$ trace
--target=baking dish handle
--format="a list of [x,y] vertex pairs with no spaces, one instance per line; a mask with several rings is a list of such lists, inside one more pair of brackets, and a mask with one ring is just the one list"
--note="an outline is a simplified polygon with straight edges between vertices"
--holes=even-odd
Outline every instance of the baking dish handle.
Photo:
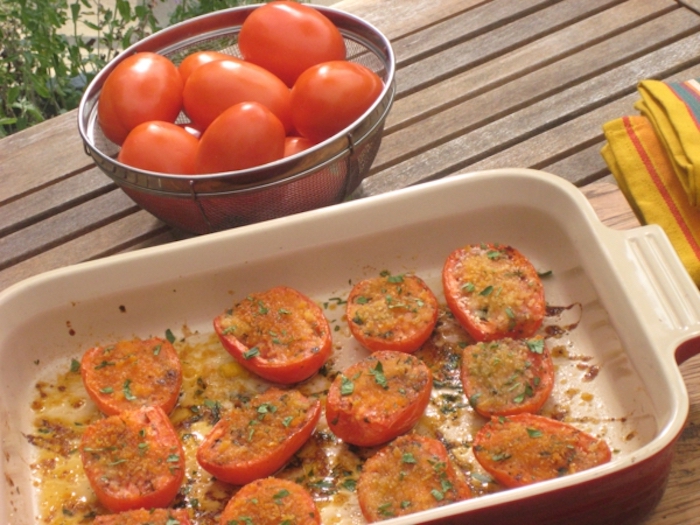
[[[620,268],[622,281],[634,292],[629,296],[635,298],[635,306],[641,313],[645,326],[658,348],[668,349],[674,352],[675,360],[679,364],[700,352],[700,293],[681,262],[664,231],[658,225],[648,225],[621,232],[625,241],[621,247],[618,238],[616,243],[618,247],[625,250],[624,256],[616,259],[630,261],[632,268]],[[647,302],[641,299],[646,296]]]

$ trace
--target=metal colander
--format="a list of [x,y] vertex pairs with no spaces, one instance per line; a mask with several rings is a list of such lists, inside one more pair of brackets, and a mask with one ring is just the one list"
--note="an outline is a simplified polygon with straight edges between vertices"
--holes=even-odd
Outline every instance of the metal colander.
[[[145,38],[127,49],[105,67],[87,88],[79,106],[78,123],[87,154],[93,158],[98,167],[140,206],[171,226],[193,233],[201,234],[266,220],[342,202],[355,190],[367,174],[379,148],[385,120],[395,95],[394,69],[396,64],[389,40],[367,22],[342,11],[322,6],[311,6],[329,18],[339,29],[345,40],[348,60],[362,64],[377,73],[384,80],[384,87],[378,100],[353,124],[332,137],[301,153],[261,166],[244,170],[206,175],[169,175],[132,168],[115,160],[120,147],[105,138],[97,122],[97,110],[101,89],[107,77],[120,61],[136,52],[151,51],[167,56],[177,65],[189,53],[199,50],[216,50],[240,57],[237,41],[242,22],[259,4],[222,10],[174,25]],[[188,123],[187,116],[181,114],[177,122]]]

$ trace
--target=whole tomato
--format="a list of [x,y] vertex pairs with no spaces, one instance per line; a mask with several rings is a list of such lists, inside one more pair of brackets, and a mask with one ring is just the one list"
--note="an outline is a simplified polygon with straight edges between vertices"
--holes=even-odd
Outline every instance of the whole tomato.
[[235,59],[213,61],[202,65],[192,72],[185,84],[183,95],[183,104],[186,113],[199,129],[205,129],[226,109],[236,104],[244,102],[257,102],[267,107],[282,123],[286,131],[291,130],[290,90],[283,82],[270,72],[256,65]]
[[231,56],[222,52],[211,50],[204,50],[191,53],[184,58],[178,67],[181,76],[184,82],[186,82],[191,73],[200,66],[207,63],[217,60],[228,59],[235,59]]
[[262,104],[255,102],[243,102],[230,107],[214,120],[201,137],[195,160],[195,169],[197,173],[204,174],[240,170],[268,163],[282,158],[284,152],[285,130],[278,118]]
[[182,102],[183,82],[176,66],[167,57],[149,52],[141,52],[133,55],[120,62],[106,79],[100,94],[98,108],[98,121],[103,132],[108,139],[118,144],[122,143],[130,131],[139,124],[154,120],[174,122],[181,110]]
[[379,97],[383,88],[383,83],[380,77],[371,70],[360,64],[344,61],[333,61],[313,66],[303,73],[292,88],[291,97],[293,126],[298,133],[316,142],[322,141],[347,127],[360,117]]
[[291,88],[301,73],[313,65],[323,62],[346,59],[346,50],[344,40],[338,28],[325,16],[314,8],[291,1],[274,1],[255,9],[244,22],[239,33],[239,49],[246,60],[259,65],[275,74]]
[[185,129],[170,122],[158,121],[150,121],[138,125],[127,136],[118,155],[118,161],[133,167],[150,171],[172,174],[195,174],[194,161],[199,142],[196,137]]
[[296,136],[286,136],[285,142],[284,157],[290,156],[301,152],[315,145],[313,141],[304,137]]

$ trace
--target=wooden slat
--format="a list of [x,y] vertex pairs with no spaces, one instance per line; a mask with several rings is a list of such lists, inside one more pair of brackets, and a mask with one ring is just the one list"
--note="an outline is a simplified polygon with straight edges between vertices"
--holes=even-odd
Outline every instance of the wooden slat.
[[[96,229],[92,229],[84,234],[53,247],[45,249],[33,257],[29,258],[0,271],[0,290],[34,275],[47,271],[110,255],[133,248],[166,243],[176,239],[170,229],[157,219],[143,210],[134,213]],[[158,242],[148,242],[156,238]]]
[[[562,177],[577,185],[586,184],[609,173],[599,152],[604,140],[602,125],[606,122],[630,114],[637,114],[633,106],[639,98],[638,93],[634,91],[629,94],[574,118],[476,162],[464,169],[469,171],[510,167],[525,167],[545,170]],[[700,64],[663,78],[670,81],[678,81],[700,76]]]
[[425,29],[400,38],[392,38],[392,46],[396,54],[398,67],[417,61],[420,57],[434,55],[438,51],[446,49],[492,30],[498,32],[500,27],[512,20],[525,17],[550,5],[556,0],[520,0],[516,2],[509,0],[495,0],[487,4],[476,7],[454,15]]
[[[582,17],[589,16],[605,8],[620,3],[620,0],[564,0],[528,16],[497,28],[471,40],[452,46],[425,59],[401,69],[401,75],[397,77],[397,85],[400,96],[454,75],[489,59],[495,57],[524,43],[546,35],[551,32]],[[514,13],[520,2],[509,2],[510,10]],[[439,29],[429,28],[426,32],[431,33]],[[490,18],[484,14],[485,23],[489,23]]]
[[[405,126],[411,122],[508,82],[513,81],[530,72],[562,58],[631,26],[637,25],[675,9],[677,5],[671,0],[633,0],[582,20],[569,27],[552,32],[544,37],[530,42],[493,60],[483,63],[435,84],[426,87],[419,92],[400,99],[393,104],[386,124],[389,131]],[[516,34],[520,30],[519,23],[514,23],[509,29]],[[488,46],[480,52],[484,55],[492,51]],[[528,25],[537,24],[539,20],[529,20]]]
[[0,205],[9,199],[44,186],[55,180],[83,170],[92,164],[91,159],[86,154],[78,132],[77,121],[77,111],[72,111],[10,136],[0,141]]
[[0,217],[0,236],[8,234],[39,220],[76,205],[87,201],[107,192],[115,189],[115,185],[98,168],[94,168],[65,179],[60,179],[55,183],[35,191],[22,198],[4,205]]
[[490,0],[443,0],[439,2],[420,0],[402,0],[398,2],[391,2],[371,0],[344,0],[336,3],[331,7],[351,13],[362,18],[375,26],[389,39],[395,39],[414,32],[425,26],[431,25],[450,18],[474,6],[491,4]]
[[121,191],[115,190],[50,217],[45,220],[12,234],[6,236],[0,239],[0,269],[5,268],[35,254],[45,251],[58,244],[66,242],[86,232],[130,214],[136,213],[138,206]]
[[633,91],[637,81],[646,78],[658,78],[700,62],[700,34],[695,34],[646,55],[510,114],[470,132],[447,141],[366,179],[362,185],[364,194],[380,193],[405,184],[413,184],[453,173],[486,157],[577,116]]
[[[384,137],[381,148],[373,167],[374,171],[379,171],[394,163],[451,137],[463,134],[479,126],[546,97],[580,81],[657,48],[673,38],[692,33],[700,29],[700,17],[689,17],[680,10],[675,10],[623,34],[610,38],[501,86],[423,119],[420,124],[399,130]],[[610,26],[602,22],[590,25],[591,32],[585,34],[593,42],[620,29],[615,23],[620,17],[609,17]],[[550,49],[560,49],[559,42],[568,40],[572,35],[575,39],[583,33],[576,24],[553,39],[548,38]],[[539,56],[548,56],[540,52]]]

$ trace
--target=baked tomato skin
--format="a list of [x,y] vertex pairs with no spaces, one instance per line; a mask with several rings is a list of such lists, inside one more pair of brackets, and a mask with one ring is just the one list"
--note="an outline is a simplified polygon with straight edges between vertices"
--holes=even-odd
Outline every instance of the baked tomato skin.
[[217,60],[201,65],[192,72],[184,86],[183,95],[183,104],[185,112],[199,129],[205,129],[228,108],[239,103],[250,102],[260,103],[272,112],[284,126],[285,134],[291,130],[291,94],[289,88],[272,73],[254,64],[232,58]]
[[531,337],[541,327],[546,311],[544,288],[536,270],[528,259],[512,246],[490,243],[468,245],[453,251],[446,259],[442,273],[443,288],[447,305],[468,333],[477,341],[490,341],[508,337],[516,339]]
[[239,36],[239,47],[244,58],[268,70],[277,76],[291,88],[300,74],[313,65],[334,60],[345,60],[346,50],[343,38],[337,27],[324,15],[315,9],[299,3],[286,1],[274,1],[258,8],[251,13],[243,23]]
[[290,480],[269,477],[254,481],[244,486],[230,499],[220,517],[220,525],[249,524],[276,524],[317,525],[321,524],[320,514],[312,497],[302,486]]
[[554,367],[552,359],[542,336],[536,336],[525,340],[515,340],[508,338],[473,344],[463,349],[460,371],[460,376],[464,391],[472,407],[484,417],[513,415],[526,412],[535,413],[539,411],[551,394],[554,383]]
[[379,351],[372,354],[363,360],[350,366],[335,378],[329,389],[326,402],[326,420],[332,432],[341,439],[353,445],[370,447],[385,443],[410,430],[422,416],[429,402],[432,389],[432,375],[428,367],[417,358],[407,353],[394,351]]
[[239,364],[250,371],[270,381],[282,384],[293,384],[308,379],[317,372],[330,356],[332,348],[332,342],[330,326],[321,308],[304,294],[290,287],[280,286],[258,293],[251,294],[215,319],[214,328],[223,346]]
[[247,405],[233,410],[224,416],[207,435],[197,450],[197,462],[208,472],[222,481],[236,485],[242,485],[273,474],[283,467],[311,436],[321,415],[321,405],[319,400],[306,397],[296,390],[283,391],[274,387],[255,398]]
[[185,461],[184,451],[174,427],[163,410],[159,408],[147,406],[138,410],[128,411],[99,420],[87,427],[81,439],[79,449],[86,477],[101,504],[111,512],[119,512],[145,508],[167,507],[176,496],[184,479]]
[[241,170],[265,164],[282,158],[284,151],[285,133],[284,128],[277,117],[263,105],[255,102],[244,102],[228,108],[211,123],[201,136],[194,161],[196,174],[205,174]]
[[346,316],[351,333],[363,346],[371,351],[392,350],[411,353],[416,351],[431,335],[436,325],[439,305],[436,297],[423,280],[416,275],[404,274],[392,275],[387,273],[377,277],[363,280],[354,285],[348,297],[346,308]]
[[204,50],[191,53],[185,57],[179,65],[178,68],[184,84],[194,70],[207,63],[218,60],[237,60],[233,56],[222,52],[211,50]]
[[383,89],[383,82],[379,76],[363,65],[346,61],[330,61],[313,66],[303,72],[298,78],[291,91],[291,113],[293,126],[299,134],[319,143],[349,126],[365,113],[379,97]]
[[182,381],[182,368],[177,352],[170,342],[162,338],[136,339],[124,340],[108,345],[92,347],[83,354],[80,367],[83,384],[88,394],[103,414],[115,415],[125,411],[131,411],[143,406],[157,406],[167,413],[171,412],[178,400]]
[[451,461],[444,445],[436,439],[414,434],[408,434],[399,437],[384,447],[364,463],[357,485],[358,499],[363,516],[370,523],[434,508],[471,498],[471,491],[466,481],[458,474]]
[[138,125],[130,131],[123,143],[117,158],[118,161],[130,166],[141,169],[160,173],[189,175],[195,173],[195,157],[199,143],[198,139],[184,128],[170,122],[156,121],[150,121]]
[[579,472],[609,462],[611,458],[611,451],[605,442],[566,423],[538,415],[524,413],[505,417],[494,417],[476,433],[473,443],[473,448],[476,459],[489,474],[502,485],[509,488],[522,486]]
[[105,81],[100,93],[97,111],[99,124],[106,137],[114,143],[121,145],[130,131],[139,124],[149,121],[158,121],[175,122],[182,108],[183,94],[183,81],[174,63],[164,56],[149,52],[141,52],[128,57],[118,64]]

